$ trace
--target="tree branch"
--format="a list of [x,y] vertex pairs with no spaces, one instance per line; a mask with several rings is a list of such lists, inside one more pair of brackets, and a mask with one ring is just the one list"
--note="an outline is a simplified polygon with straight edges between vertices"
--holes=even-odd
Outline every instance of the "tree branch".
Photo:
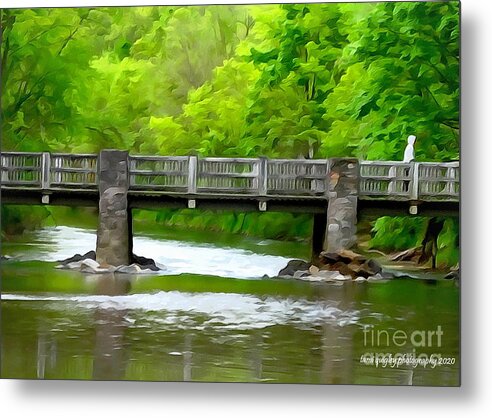
[[65,40],[63,44],[57,54],[59,57],[63,51],[69,42],[69,41],[73,39],[73,37],[77,32],[79,29],[80,28],[76,28],[75,30],[70,33],[70,34]]
[[[6,24],[4,29],[3,20],[1,21],[0,34],[0,40],[1,44],[4,44],[3,48],[3,52],[1,58],[0,68],[1,88],[2,92],[6,86],[9,74],[6,70],[8,57],[10,50],[10,33],[15,22],[17,16],[11,15],[6,20]],[[3,38],[5,34],[7,27],[10,27],[9,35],[5,37],[5,42],[3,42]],[[5,13],[7,12],[2,10],[0,13]]]
[[459,126],[456,126],[449,123],[447,123],[444,121],[440,121],[439,123],[448,127],[454,130],[459,130]]
[[15,54],[17,52],[25,47],[29,45],[35,40],[42,36],[48,32],[54,29],[61,27],[69,27],[69,25],[61,25],[59,26],[53,26],[45,30],[34,36],[29,40],[27,41],[22,45],[18,47],[11,52],[11,55]]
[[88,17],[89,13],[85,14],[87,15],[81,17],[79,22],[78,24],[79,26],[73,30],[70,34],[65,40],[63,44],[57,54],[59,57],[67,45],[73,38],[80,28],[80,26],[84,20],[86,20]]

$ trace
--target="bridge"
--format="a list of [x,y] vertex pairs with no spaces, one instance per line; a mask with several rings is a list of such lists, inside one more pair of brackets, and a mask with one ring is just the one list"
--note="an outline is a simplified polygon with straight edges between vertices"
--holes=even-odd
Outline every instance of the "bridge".
[[97,206],[99,210],[99,222],[96,253],[98,262],[114,265],[128,264],[132,251],[132,209],[163,207],[199,209],[228,209],[244,211],[284,211],[310,213],[314,214],[313,233],[313,253],[317,254],[322,250],[336,251],[354,245],[358,212],[366,211],[381,214],[441,215],[450,213],[457,216],[459,209],[459,162],[427,162],[361,161],[352,158],[306,159],[228,158],[199,158],[195,156],[130,156],[127,151],[103,150],[98,154],[35,153],[1,152],[1,191],[2,203],[80,206]]

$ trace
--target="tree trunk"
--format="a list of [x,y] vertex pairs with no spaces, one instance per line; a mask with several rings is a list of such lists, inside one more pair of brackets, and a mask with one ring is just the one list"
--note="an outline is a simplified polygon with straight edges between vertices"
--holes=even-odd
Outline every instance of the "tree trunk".
[[432,260],[432,268],[435,269],[436,267],[436,258],[438,249],[437,244],[438,237],[442,230],[444,225],[444,220],[437,218],[431,218],[428,223],[426,232],[423,240],[422,241],[422,254],[417,262],[422,263],[426,262],[431,258]]

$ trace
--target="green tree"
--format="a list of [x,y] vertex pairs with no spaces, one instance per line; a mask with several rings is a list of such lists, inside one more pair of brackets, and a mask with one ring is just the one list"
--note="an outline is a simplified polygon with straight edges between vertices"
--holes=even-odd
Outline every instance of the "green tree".
[[347,47],[342,61],[346,69],[334,92],[324,101],[327,112],[323,117],[332,125],[323,145],[324,152],[329,153],[335,143],[336,154],[340,152],[340,138],[347,138],[355,156],[367,159],[401,159],[408,134],[417,135],[416,158],[421,160],[440,161],[457,159],[459,154],[459,23],[458,2],[413,3],[384,3],[374,4],[366,19],[362,19],[352,27],[349,35],[350,43]]

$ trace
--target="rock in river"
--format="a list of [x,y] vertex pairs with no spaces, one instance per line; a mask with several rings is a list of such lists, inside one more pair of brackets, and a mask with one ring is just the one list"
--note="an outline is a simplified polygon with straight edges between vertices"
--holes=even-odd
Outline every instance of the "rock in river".
[[310,268],[311,264],[303,260],[290,260],[285,268],[279,271],[278,276],[294,276],[295,271],[306,271]]
[[334,282],[352,280],[356,281],[377,280],[381,280],[382,268],[377,262],[362,255],[349,250],[342,250],[338,252],[322,252],[316,264],[312,264],[301,260],[293,260],[289,261],[286,267],[278,272],[278,276],[292,278],[309,281]]

